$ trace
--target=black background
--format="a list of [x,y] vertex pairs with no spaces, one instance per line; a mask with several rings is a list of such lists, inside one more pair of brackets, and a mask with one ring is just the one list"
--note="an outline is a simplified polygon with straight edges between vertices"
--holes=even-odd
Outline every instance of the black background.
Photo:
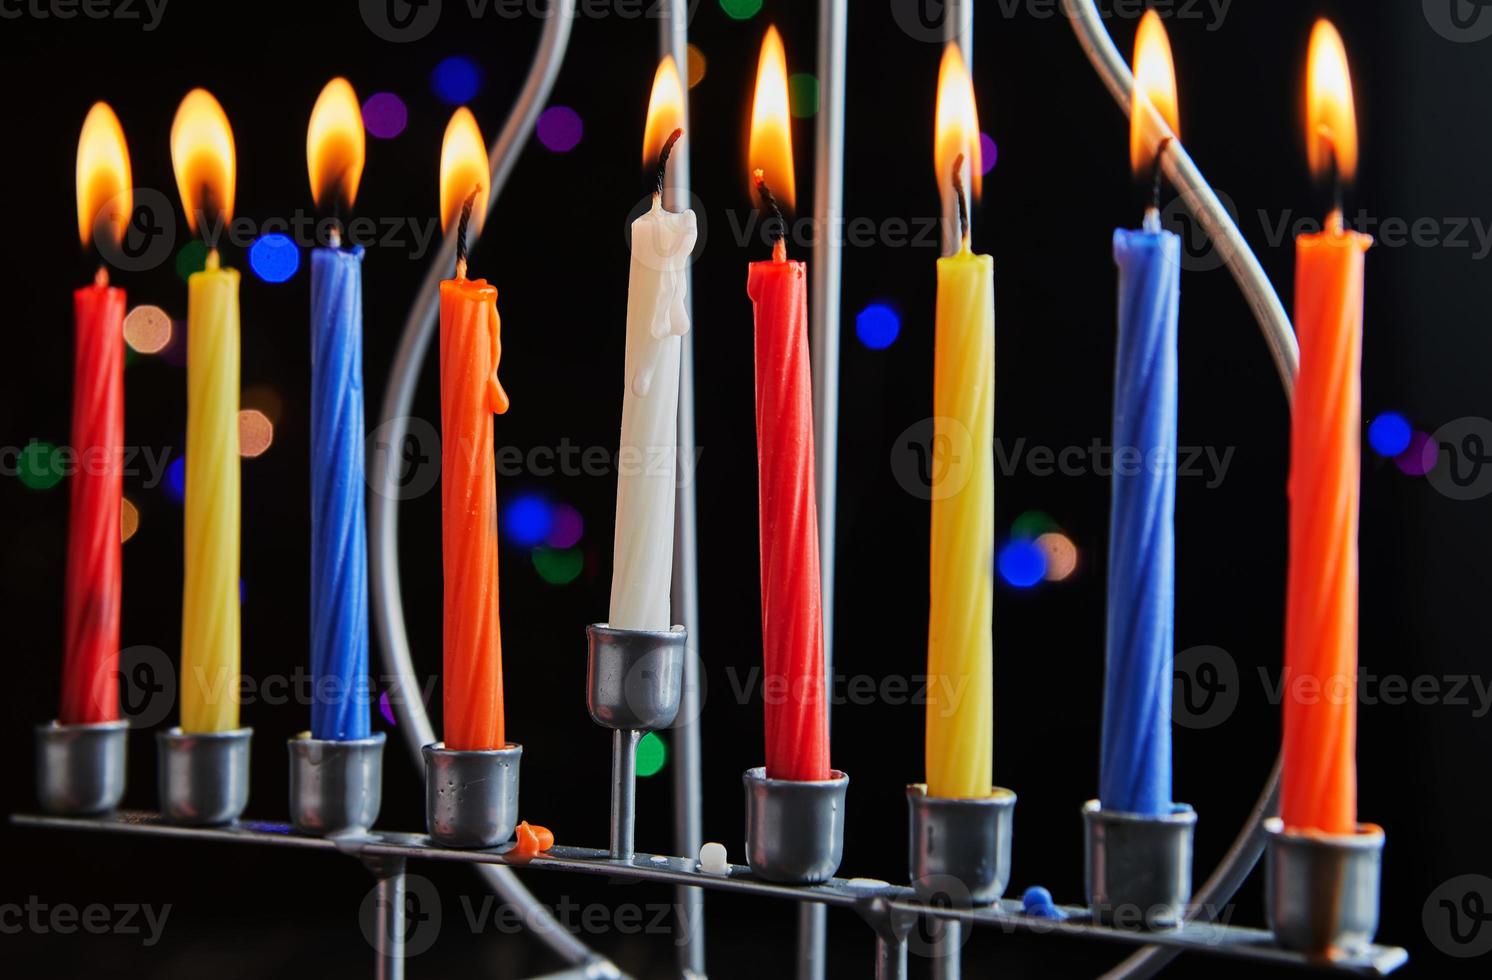
[[[410,104],[409,128],[393,141],[371,139],[358,213],[426,221],[436,214],[439,139],[449,113],[427,84],[431,68],[449,53],[475,56],[486,80],[471,106],[490,140],[522,81],[541,23],[532,15],[476,19],[456,0],[421,40],[392,44],[368,28],[355,3],[227,6],[173,0],[154,31],[135,20],[43,17],[8,2],[0,25],[3,120],[5,362],[0,441],[68,440],[71,362],[70,291],[93,273],[75,238],[73,172],[77,130],[92,100],[110,100],[127,131],[137,185],[175,197],[167,140],[176,102],[196,84],[223,103],[238,140],[238,213],[257,220],[311,210],[304,164],[304,123],[324,81],[343,73],[363,96],[393,90]],[[1335,17],[1353,59],[1362,132],[1362,174],[1349,202],[1379,220],[1488,216],[1492,40],[1459,44],[1437,33],[1418,2],[1233,3],[1220,24],[1205,6],[1168,20],[1180,80],[1183,136],[1193,157],[1236,207],[1245,234],[1289,306],[1294,249],[1269,228],[1319,214],[1303,160],[1299,98],[1306,36],[1317,13]],[[1110,229],[1138,220],[1123,120],[1052,3],[985,3],[977,11],[973,70],[983,126],[1000,148],[975,217],[975,242],[997,265],[997,435],[1003,446],[1085,446],[1109,433],[1114,311]],[[553,100],[583,115],[585,139],[567,155],[529,143],[494,211],[472,267],[499,285],[509,412],[496,426],[500,445],[614,447],[619,417],[628,210],[644,195],[638,148],[656,53],[655,20],[610,14],[578,20]],[[1278,714],[1258,676],[1277,677],[1283,614],[1288,414],[1271,361],[1230,278],[1201,255],[1183,277],[1180,444],[1234,452],[1224,480],[1181,478],[1177,506],[1176,649],[1221,646],[1239,671],[1240,703],[1222,725],[1176,732],[1176,796],[1197,806],[1199,879],[1231,841],[1278,749]],[[769,0],[762,15],[741,23],[701,0],[690,31],[709,63],[691,97],[694,186],[708,235],[694,272],[702,603],[698,640],[706,671],[704,832],[741,859],[741,770],[761,762],[760,702],[731,692],[759,656],[751,320],[743,265],[766,248],[731,234],[747,211],[743,134],[758,42],[768,17],[783,29],[792,71],[813,71],[815,4]],[[147,950],[136,937],[9,933],[0,940],[12,976],[365,976],[372,959],[356,917],[371,880],[350,860],[319,856],[6,828],[3,902],[172,904],[162,942]],[[876,679],[919,675],[925,661],[927,503],[899,485],[891,462],[906,430],[930,415],[934,247],[885,243],[845,250],[836,668]],[[1072,579],[1025,592],[1001,585],[996,596],[996,779],[1021,794],[1012,892],[1042,882],[1062,901],[1082,900],[1081,804],[1096,788],[1108,484],[1101,475],[1042,476],[1021,465],[997,484],[997,533],[1030,508],[1050,513],[1082,550]],[[615,477],[527,475],[502,481],[501,499],[529,489],[574,504],[585,517],[585,572],[564,588],[544,584],[521,549],[504,547],[502,573],[509,736],[526,744],[522,809],[570,844],[605,843],[608,741],[584,716],[584,625],[606,616]],[[1382,940],[1411,949],[1410,976],[1478,966],[1429,940],[1421,911],[1442,881],[1492,868],[1486,837],[1488,724],[1471,704],[1364,704],[1360,718],[1361,815],[1387,828]],[[1364,449],[1361,665],[1376,675],[1485,675],[1486,500],[1454,501]],[[279,285],[243,278],[243,387],[269,386],[283,399],[273,448],[243,466],[244,671],[262,679],[306,663],[308,277]],[[1370,253],[1364,357],[1364,418],[1395,408],[1428,433],[1457,417],[1485,415],[1492,279],[1473,237],[1469,247],[1385,244]],[[845,213],[879,222],[936,214],[930,127],[939,46],[898,26],[896,0],[861,0],[850,11]],[[56,713],[67,484],[40,493],[1,479],[0,569],[5,599],[3,810],[31,808],[30,727]],[[921,776],[922,709],[892,697],[835,708],[833,763],[853,775],[844,874],[903,878],[906,783]],[[155,646],[174,663],[180,643],[181,508],[138,476],[126,482],[142,528],[124,548],[124,646]],[[461,902],[481,903],[482,885],[462,868],[418,866],[445,898],[440,942],[410,963],[410,976],[527,975],[559,965],[531,938],[468,930]],[[709,965],[716,976],[779,975],[792,968],[791,906],[710,897]],[[401,509],[406,613],[419,667],[439,669],[439,496],[429,492]],[[366,262],[366,372],[372,423],[401,324],[427,263],[399,247],[372,247]],[[1120,958],[1113,949],[1051,938],[978,935],[965,950],[968,971],[1094,975]],[[182,369],[146,356],[127,369],[127,443],[181,447],[186,382]],[[306,706],[248,703],[242,718],[256,730],[251,815],[282,817],[287,764],[279,740],[307,726]],[[549,903],[669,903],[671,891],[532,872],[524,878]],[[422,821],[418,772],[391,732],[382,824],[413,829]],[[668,975],[671,937],[604,930],[583,936],[636,974]],[[185,289],[170,262],[114,276],[131,297],[184,316]],[[639,847],[669,849],[669,768],[640,785]],[[872,298],[890,298],[904,313],[900,339],[882,352],[855,341],[853,314]],[[831,915],[834,975],[868,971],[872,935],[853,915]],[[145,731],[132,735],[130,806],[152,807],[154,750]],[[795,125],[800,213],[812,213],[812,122]],[[435,361],[427,363],[414,414],[438,421]],[[1251,968],[1187,958],[1176,975],[1250,976]],[[1239,894],[1233,922],[1262,923],[1258,876]],[[1131,48],[1134,16],[1109,19],[1121,51]]]

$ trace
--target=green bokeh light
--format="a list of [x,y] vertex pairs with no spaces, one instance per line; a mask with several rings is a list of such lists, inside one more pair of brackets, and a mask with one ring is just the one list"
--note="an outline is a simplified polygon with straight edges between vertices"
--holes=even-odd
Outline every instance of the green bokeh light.
[[763,0],[720,0],[720,5],[723,11],[731,18],[737,20],[746,20],[755,16],[763,8]]
[[820,105],[820,87],[817,79],[812,73],[793,73],[789,78],[790,113],[796,118],[809,118],[816,114]]
[[584,568],[584,554],[577,548],[553,548],[545,546],[539,546],[533,549],[531,556],[534,567],[539,576],[546,582],[553,585],[565,585],[575,580]]
[[636,774],[640,777],[648,777],[654,775],[663,769],[667,759],[667,746],[656,732],[648,731],[639,742],[636,751]]
[[1059,525],[1045,512],[1038,510],[1031,510],[1023,513],[1016,518],[1011,527],[1011,538],[1033,540],[1045,532],[1060,530]]
[[53,443],[37,440],[33,440],[21,450],[17,462],[17,475],[25,487],[34,490],[47,490],[57,485],[63,477],[63,462],[57,452],[57,448]]
[[194,273],[205,269],[208,248],[201,240],[194,239],[186,244],[177,254],[175,264],[178,275],[184,282]]

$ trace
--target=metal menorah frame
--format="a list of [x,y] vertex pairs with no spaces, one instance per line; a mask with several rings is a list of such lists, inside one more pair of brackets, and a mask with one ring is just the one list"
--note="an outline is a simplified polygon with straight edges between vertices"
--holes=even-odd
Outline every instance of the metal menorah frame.
[[[1404,949],[1368,944],[1322,956],[1283,949],[1272,932],[1210,922],[1209,917],[1229,902],[1265,850],[1265,822],[1277,806],[1278,762],[1233,845],[1173,923],[1118,925],[1084,907],[1057,906],[1027,913],[1021,902],[1000,898],[988,903],[923,901],[914,888],[871,879],[833,877],[808,885],[769,882],[745,864],[704,869],[694,857],[701,845],[697,657],[685,655],[679,668],[682,723],[674,727],[675,845],[681,856],[633,852],[635,748],[639,728],[593,718],[613,729],[611,841],[607,850],[558,845],[534,857],[515,853],[513,842],[479,849],[445,847],[426,834],[357,829],[324,836],[298,833],[291,823],[239,820],[219,826],[184,826],[153,812],[122,811],[99,816],[13,815],[14,826],[335,852],[362,862],[376,878],[375,975],[383,980],[403,978],[407,935],[405,869],[410,860],[457,862],[473,867],[504,900],[524,913],[536,936],[571,966],[557,977],[621,977],[620,969],[565,930],[512,873],[514,866],[675,885],[680,908],[679,971],[690,979],[706,975],[702,936],[703,892],[713,890],[792,901],[799,906],[798,977],[817,980],[826,974],[825,919],[828,908],[854,910],[872,930],[874,975],[889,980],[906,977],[908,938],[920,920],[932,938],[932,970],[939,980],[957,980],[964,928],[1094,940],[1135,950],[1106,977],[1148,976],[1182,952],[1274,965],[1310,966],[1345,975],[1384,976],[1408,961]],[[824,597],[826,666],[832,663],[835,464],[838,386],[839,246],[828,239],[814,259],[813,300],[814,389]],[[1254,255],[1179,141],[1161,159],[1167,176],[1221,254],[1257,320],[1289,398],[1299,358],[1290,321]],[[372,607],[386,665],[402,692],[418,688],[404,622],[398,574],[397,492],[390,459],[375,456],[369,474],[375,491],[370,497]],[[836,228],[841,203],[847,0],[820,0],[818,66],[823,100],[816,127],[815,221]],[[528,77],[492,150],[490,207],[495,204],[563,64],[576,0],[550,0],[543,32]],[[437,284],[457,250],[454,231],[445,238],[405,324],[381,413],[381,429],[389,444],[403,444],[416,383],[436,323]],[[1062,0],[1062,9],[1096,71],[1121,107],[1129,112],[1133,79],[1091,0]],[[694,491],[686,486],[678,493],[674,609],[698,646]],[[685,64],[688,17],[699,0],[664,0],[658,6],[660,53]],[[420,697],[391,697],[415,761],[436,738]],[[684,335],[680,390],[680,452],[694,450],[692,334]],[[943,32],[971,64],[973,0],[946,0]],[[674,209],[690,206],[688,150],[681,146],[670,165],[667,204]],[[122,790],[122,731],[95,732],[119,754],[118,789]],[[248,730],[238,734],[246,755]]]

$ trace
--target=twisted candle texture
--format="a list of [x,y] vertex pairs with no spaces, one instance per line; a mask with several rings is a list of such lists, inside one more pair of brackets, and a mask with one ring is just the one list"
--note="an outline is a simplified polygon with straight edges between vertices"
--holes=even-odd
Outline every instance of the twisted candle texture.
[[185,575],[183,609],[181,700],[181,728],[188,732],[220,732],[238,729],[241,637],[239,577],[241,535],[239,429],[240,364],[239,271],[218,266],[216,253],[210,253],[207,268],[189,278],[187,441],[185,461]]
[[[1288,828],[1346,834],[1356,829],[1356,776],[1355,747],[1358,603],[1358,546],[1361,398],[1360,372],[1365,253],[1372,241],[1367,235],[1334,229],[1298,238],[1296,318],[1301,354],[1291,425],[1290,507],[1285,652],[1285,685],[1281,817]],[[1304,697],[1297,686],[1308,678],[1320,686],[1318,696]]]
[[312,375],[310,443],[312,520],[311,559],[311,665],[314,684],[310,731],[315,739],[366,739],[371,728],[368,683],[368,599],[364,479],[361,266],[365,251],[359,245],[353,249],[315,248],[311,257],[311,355]]
[[498,550],[493,414],[506,412],[509,400],[495,376],[501,355],[500,322],[496,306],[497,290],[484,280],[444,280],[440,286],[440,360],[442,440],[442,544],[444,583],[444,731],[446,747],[456,750],[498,749],[505,745],[499,605]]
[[803,262],[776,260],[750,263],[747,292],[755,305],[755,356],[764,665],[763,688],[767,777],[802,781],[830,779],[824,670],[810,371],[806,325],[806,268]]
[[993,787],[993,724],[994,360],[993,259],[987,255],[975,255],[965,246],[956,255],[939,258],[934,369],[934,432],[929,475],[931,497],[928,664],[925,760],[928,794],[938,798],[988,798]]
[[64,724],[99,723],[119,718],[118,665],[121,600],[121,505],[122,497],[124,320],[126,300],[124,290],[96,283],[74,291],[75,363],[71,439],[82,463],[71,479],[65,594],[65,647],[59,720]]
[[1119,273],[1119,324],[1116,355],[1113,430],[1114,462],[1109,540],[1105,687],[1099,797],[1103,809],[1154,816],[1169,813],[1172,805],[1171,721],[1174,641],[1174,527],[1177,420],[1177,328],[1179,297],[1180,239],[1170,231],[1115,231],[1113,246]]

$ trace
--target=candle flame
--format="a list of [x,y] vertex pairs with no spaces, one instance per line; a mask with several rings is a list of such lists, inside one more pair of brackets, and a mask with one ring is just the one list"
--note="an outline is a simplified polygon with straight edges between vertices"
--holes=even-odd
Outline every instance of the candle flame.
[[980,132],[972,82],[958,47],[950,43],[945,48],[939,72],[935,124],[935,166],[938,186],[948,193],[952,193],[952,168],[961,153],[964,159],[961,171],[963,185],[975,200],[981,193],[982,176]]
[[683,91],[676,65],[672,56],[665,56],[658,66],[650,95],[642,150],[644,167],[655,167],[661,150],[671,133],[684,126],[683,111]]
[[443,232],[458,224],[465,201],[475,192],[469,227],[474,232],[479,231],[486,216],[490,174],[486,145],[473,115],[466,107],[459,107],[450,119],[443,138],[440,166],[440,203]]
[[116,245],[123,241],[133,209],[133,197],[131,167],[126,142],[119,120],[109,105],[100,101],[93,105],[85,118],[78,144],[76,167],[76,199],[80,239],[85,247],[91,242],[96,231],[109,234]]
[[313,108],[307,132],[307,160],[313,199],[319,208],[328,202],[354,205],[365,161],[365,136],[360,105],[353,87],[344,77],[331,79],[322,90]]
[[236,178],[236,161],[234,137],[226,115],[217,100],[204,89],[198,88],[188,93],[178,108],[171,130],[172,163],[189,227],[194,233],[200,232],[199,221],[210,218],[228,221],[233,215]]
[[1177,85],[1171,50],[1166,30],[1158,14],[1152,8],[1143,15],[1136,37],[1134,56],[1134,80],[1130,118],[1130,152],[1132,169],[1136,176],[1145,176],[1153,164],[1160,145],[1167,138],[1179,138]]
[[1331,175],[1333,168],[1342,181],[1354,178],[1357,166],[1358,144],[1352,83],[1344,44],[1336,28],[1326,19],[1316,21],[1311,34],[1308,59],[1306,112],[1308,161],[1312,174],[1319,178]]
[[[795,199],[795,180],[791,142],[789,101],[785,51],[781,37],[773,25],[768,30],[762,42],[752,111],[748,155],[748,175],[763,171],[766,182],[772,193],[785,210],[792,210]],[[751,187],[755,195],[755,178]]]

